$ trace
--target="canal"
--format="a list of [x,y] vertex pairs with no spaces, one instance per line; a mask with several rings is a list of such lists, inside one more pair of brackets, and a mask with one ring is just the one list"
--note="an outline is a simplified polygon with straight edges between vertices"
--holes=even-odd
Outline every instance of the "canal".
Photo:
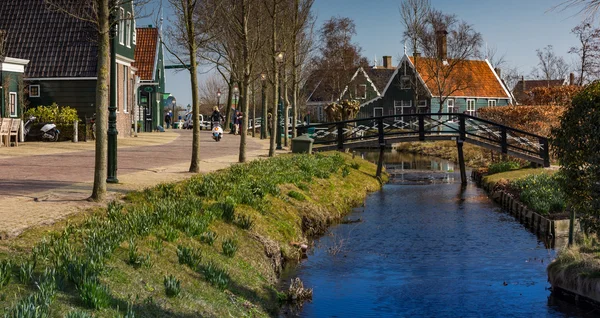
[[[357,208],[345,218],[346,222],[332,227],[328,233],[314,242],[307,258],[284,275],[283,281],[289,283],[291,277],[300,277],[306,286],[314,289],[313,300],[297,310],[286,309],[282,316],[320,317],[588,317],[599,314],[589,310],[581,310],[551,295],[545,269],[555,256],[557,251],[549,249],[510,215],[504,212],[471,182],[465,187],[461,187],[459,173],[451,162],[400,153],[386,153],[387,170],[394,174],[381,191],[370,195],[362,208]],[[366,159],[376,160],[376,155],[365,154]]]

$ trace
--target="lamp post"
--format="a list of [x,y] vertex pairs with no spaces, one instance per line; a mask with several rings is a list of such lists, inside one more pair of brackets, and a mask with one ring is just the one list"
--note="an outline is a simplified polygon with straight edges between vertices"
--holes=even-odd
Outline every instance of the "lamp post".
[[217,106],[220,112],[220,101],[221,93],[220,89],[218,89],[217,94]]
[[[111,28],[112,38],[110,42],[110,93],[109,91],[110,98],[108,110],[109,112],[108,116],[107,147],[107,176],[106,183],[118,183],[117,174],[117,138],[118,132],[116,127],[117,89],[117,75],[116,60],[115,39],[117,38],[116,33],[116,23]],[[111,14],[111,21],[115,21],[115,13],[114,10]]]
[[[281,145],[281,134],[283,131],[282,123],[283,125],[282,116],[282,95],[281,90],[282,86],[276,83],[279,87],[278,105],[277,114],[277,122],[278,124],[276,128],[274,127],[276,135],[276,144],[277,142],[276,150],[280,150],[283,149]],[[278,65],[278,69],[277,72],[280,72],[281,70],[284,59],[284,51],[279,51],[276,55],[276,61]],[[279,77],[281,78],[281,74]]]
[[267,77],[266,73],[262,72],[260,76],[262,87],[262,99],[261,103],[262,103],[261,107],[262,111],[261,130],[261,133],[260,138],[262,139],[266,139],[267,137],[267,133],[268,119],[266,107],[266,96],[265,92],[266,88],[266,81]]
[[232,127],[231,132],[233,134],[235,134],[235,122],[237,118],[238,104],[238,97],[239,89],[237,85],[237,83],[233,88],[234,112],[233,110],[231,126]]

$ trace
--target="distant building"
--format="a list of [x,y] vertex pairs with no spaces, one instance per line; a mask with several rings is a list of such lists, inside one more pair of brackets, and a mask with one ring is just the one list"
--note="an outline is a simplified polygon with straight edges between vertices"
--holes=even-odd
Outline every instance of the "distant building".
[[565,79],[547,80],[526,80],[522,77],[517,83],[513,89],[512,93],[518,105],[519,104],[528,104],[531,99],[531,91],[536,88],[545,87],[552,87],[563,86],[567,85],[567,81]]

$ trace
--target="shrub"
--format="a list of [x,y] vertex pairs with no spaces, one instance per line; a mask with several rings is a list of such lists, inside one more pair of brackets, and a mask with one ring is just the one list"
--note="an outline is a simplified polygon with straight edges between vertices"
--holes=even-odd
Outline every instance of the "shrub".
[[109,293],[108,288],[104,286],[95,279],[85,279],[82,284],[78,285],[79,295],[83,303],[87,306],[92,309],[99,309],[108,307],[110,303],[110,297]]
[[237,243],[234,239],[228,238],[222,242],[222,246],[223,254],[229,257],[233,257],[237,251],[238,248]]
[[559,181],[561,177],[559,174],[552,175],[544,174],[538,174],[536,175],[530,175],[522,179],[511,182],[511,188],[516,189],[519,194],[519,199],[530,208],[542,214],[547,215],[551,213],[561,212],[564,211],[566,205],[565,200],[565,195],[561,188]]
[[181,290],[180,285],[180,281],[175,277],[171,274],[169,276],[165,276],[164,279],[164,283],[166,295],[169,297],[175,297],[179,295]]
[[295,199],[299,201],[304,201],[306,199],[304,195],[302,193],[292,190],[288,192],[288,196]]
[[74,121],[79,119],[76,109],[72,108],[68,106],[59,106],[54,102],[51,106],[40,106],[33,108],[27,110],[24,115],[25,118],[32,116],[36,117],[36,121],[41,122],[52,122],[58,125],[61,124],[72,124]]
[[491,174],[499,173],[518,169],[520,168],[520,164],[518,162],[510,161],[501,161],[503,162],[491,163],[488,167],[488,173]]

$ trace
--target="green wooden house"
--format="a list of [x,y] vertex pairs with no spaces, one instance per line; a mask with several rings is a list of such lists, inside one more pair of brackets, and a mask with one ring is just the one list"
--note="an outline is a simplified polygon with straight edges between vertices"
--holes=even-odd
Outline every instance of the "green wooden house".
[[[92,117],[95,112],[98,49],[93,27],[90,23],[56,11],[49,10],[44,0],[22,0],[18,1],[4,1],[0,7],[0,28],[7,31],[6,52],[8,56],[31,60],[24,72],[24,89],[28,107],[56,103],[60,106],[69,106],[75,108],[81,118]],[[112,39],[116,52],[117,85],[117,127],[120,136],[128,136],[133,118],[135,70],[132,66],[136,41],[133,2],[125,2],[117,11],[117,35]]]
[[29,62],[28,60],[6,57],[0,57],[0,118],[2,117],[21,118],[23,113],[24,97],[24,90],[23,75],[25,67]]
[[133,65],[138,69],[137,73],[140,79],[138,91],[138,109],[136,113],[138,122],[142,124],[143,130],[147,132],[153,131],[159,125],[164,127],[164,114],[165,78],[165,73],[163,47],[159,38],[159,28],[149,26],[136,29],[137,39],[137,44],[135,50],[135,61]]
[[[511,95],[488,60],[468,60],[453,64],[453,72],[447,72],[443,81],[439,80],[438,71],[450,64],[444,59],[417,57],[417,67],[415,67],[415,58],[404,54],[399,64],[389,78],[385,87],[379,95],[361,103],[361,110],[358,117],[363,118],[391,115],[440,112],[447,113],[466,113],[475,116],[479,108],[490,106],[504,106],[512,104]],[[415,90],[418,94],[418,99],[415,106],[414,101]],[[413,83],[415,70],[417,74],[417,84]]]

